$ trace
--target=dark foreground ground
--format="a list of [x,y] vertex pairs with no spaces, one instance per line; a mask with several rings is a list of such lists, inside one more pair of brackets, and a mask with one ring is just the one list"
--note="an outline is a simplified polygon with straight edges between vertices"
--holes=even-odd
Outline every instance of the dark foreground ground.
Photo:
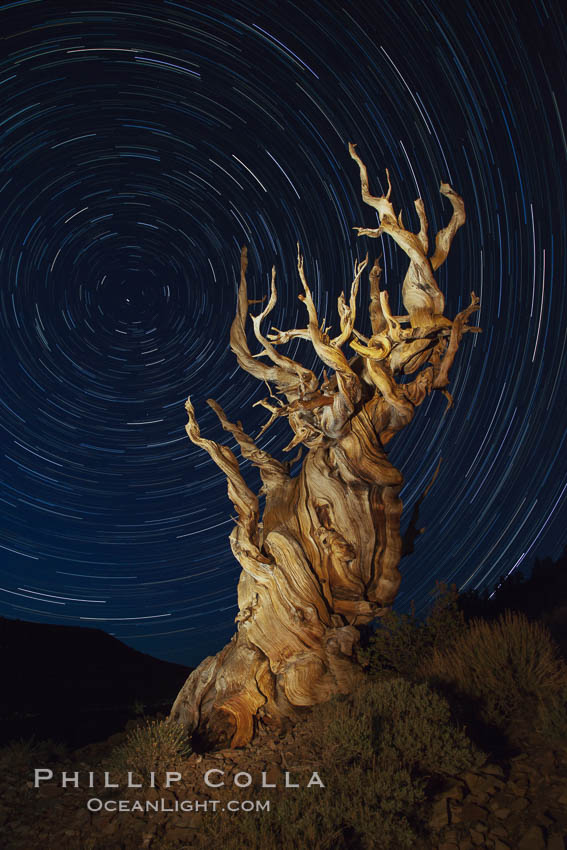
[[[168,789],[101,789],[102,773],[97,768],[120,741],[120,736],[76,751],[63,758],[13,751],[10,758],[4,750],[0,796],[0,832],[5,850],[135,850],[142,848],[165,850],[211,847],[272,849],[272,845],[263,830],[269,818],[285,817],[292,797],[301,795],[306,821],[313,815],[309,810],[333,806],[333,769],[323,756],[314,753],[308,722],[277,741],[264,739],[242,750],[190,756],[177,766],[184,780]],[[424,830],[418,841],[408,846],[444,850],[563,850],[567,824],[567,754],[564,750],[539,749],[495,761],[490,758],[474,770],[447,779],[423,805]],[[385,843],[378,824],[373,841],[371,828],[364,843],[347,835],[328,835],[322,826],[310,836],[306,831],[296,849],[357,847],[398,850],[399,844]],[[178,801],[201,801],[201,812],[139,812],[89,811],[86,804],[95,797],[97,807],[109,800],[124,800],[130,806],[134,800],[164,801],[160,806],[173,809]],[[98,788],[61,788],[62,770],[80,771],[81,782],[88,783],[87,771],[95,769]],[[34,768],[50,766],[55,778],[33,788]],[[270,801],[270,810],[249,814],[242,811],[242,801]],[[212,774],[213,781],[224,780],[224,788],[207,788],[203,777],[210,768],[225,772]],[[234,778],[239,772],[252,776],[252,784],[245,788],[234,787]],[[315,770],[326,787],[304,788]],[[285,788],[285,771],[289,772],[289,781],[302,787]],[[266,783],[274,783],[276,788],[261,788],[263,771]],[[216,812],[209,807],[217,800]],[[236,810],[229,813],[228,801]],[[237,781],[247,782],[247,775]]]

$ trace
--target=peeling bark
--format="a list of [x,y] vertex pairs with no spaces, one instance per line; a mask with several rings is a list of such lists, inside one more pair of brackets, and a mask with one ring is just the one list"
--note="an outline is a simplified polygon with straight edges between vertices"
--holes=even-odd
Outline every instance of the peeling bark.
[[[297,477],[290,477],[291,463],[280,462],[258,447],[239,422],[231,423],[218,403],[209,400],[224,429],[233,435],[245,457],[258,467],[266,500],[261,519],[258,497],[245,482],[231,449],[201,436],[190,399],[186,402],[188,437],[206,451],[227,476],[228,494],[239,517],[229,537],[232,551],[243,568],[238,588],[237,632],[230,643],[215,656],[205,659],[186,681],[173,706],[170,718],[184,724],[200,747],[247,745],[260,724],[278,729],[296,720],[306,708],[353,689],[363,674],[355,656],[360,627],[385,613],[394,601],[400,583],[399,562],[403,553],[400,530],[402,474],[388,461],[384,447],[394,434],[411,423],[417,406],[436,388],[447,396],[448,374],[464,332],[480,330],[466,323],[480,303],[473,292],[470,305],[452,321],[443,316],[444,301],[432,273],[445,260],[456,231],[465,221],[464,202],[446,183],[440,189],[453,205],[453,218],[437,236],[433,258],[428,257],[427,219],[421,199],[415,203],[421,225],[418,235],[406,231],[388,196],[370,196],[366,168],[350,144],[351,155],[359,165],[363,200],[379,211],[380,229],[359,229],[359,235],[376,236],[387,232],[407,253],[411,261],[401,294],[408,315],[393,317],[386,292],[380,291],[381,270],[377,260],[370,272],[370,314],[373,336],[368,340],[355,330],[356,302],[361,277],[369,258],[355,264],[348,302],[342,292],[338,302],[340,334],[332,339],[319,321],[298,247],[298,269],[307,315],[307,327],[263,334],[260,326],[277,304],[276,273],[272,270],[271,296],[265,309],[252,319],[254,333],[263,350],[253,356],[246,340],[245,324],[249,305],[246,280],[247,252],[243,247],[237,311],[229,336],[240,367],[277,390],[260,403],[272,413],[262,432],[278,417],[285,415],[295,436],[285,450],[301,444],[308,450]],[[331,374],[320,385],[314,373],[279,352],[278,347],[298,336],[309,340]],[[416,374],[410,383],[399,383],[396,376]],[[356,354],[348,359],[342,348],[348,344]]]

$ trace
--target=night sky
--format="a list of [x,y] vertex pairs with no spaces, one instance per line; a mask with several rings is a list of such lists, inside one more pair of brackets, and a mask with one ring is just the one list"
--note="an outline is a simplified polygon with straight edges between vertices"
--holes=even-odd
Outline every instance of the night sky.
[[[567,541],[565,432],[566,380],[566,154],[567,27],[560,0],[525,2],[349,2],[182,2],[58,2],[27,0],[0,4],[0,346],[1,522],[0,537],[0,614],[11,618],[103,628],[134,648],[189,665],[220,649],[233,634],[239,566],[229,549],[233,513],[222,472],[186,436],[184,401],[190,394],[203,435],[232,445],[205,401],[211,396],[255,435],[268,414],[251,404],[267,395],[265,386],[237,368],[228,333],[235,309],[240,247],[248,244],[250,297],[266,294],[272,263],[277,267],[280,300],[271,320],[278,329],[306,326],[296,266],[296,241],[300,243],[320,317],[337,326],[336,297],[351,282],[354,259],[383,253],[384,281],[396,313],[408,259],[391,241],[357,238],[353,226],[377,227],[376,212],[361,202],[358,168],[348,154],[348,141],[357,143],[375,195],[385,190],[385,167],[390,168],[394,208],[404,210],[404,224],[418,230],[413,201],[422,196],[433,233],[450,219],[450,206],[437,190],[446,179],[465,199],[467,218],[438,277],[450,319],[469,302],[471,289],[481,296],[481,311],[471,319],[484,333],[464,336],[450,379],[456,407],[444,417],[445,399],[437,393],[419,409],[412,424],[389,443],[390,460],[405,474],[403,527],[442,456],[439,477],[422,507],[419,524],[427,529],[400,567],[403,577],[397,607],[424,606],[437,578],[465,588],[491,587],[502,574],[531,567],[536,556],[558,557]],[[278,457],[292,435],[284,421],[266,431],[259,444]],[[321,366],[308,345],[284,350],[320,374]],[[368,279],[362,278],[357,328],[367,333]],[[246,461],[241,465],[250,485],[260,487],[257,472]]]

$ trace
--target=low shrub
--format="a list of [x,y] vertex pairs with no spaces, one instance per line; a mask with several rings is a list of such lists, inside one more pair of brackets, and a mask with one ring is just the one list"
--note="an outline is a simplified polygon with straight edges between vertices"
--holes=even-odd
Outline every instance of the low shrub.
[[536,732],[546,741],[553,746],[567,747],[567,685],[564,685],[559,692],[549,699],[544,702],[540,702],[538,709],[537,719],[535,725]]
[[452,774],[478,766],[485,758],[452,722],[448,703],[426,684],[414,684],[398,677],[384,680],[369,680],[352,696],[337,698],[316,708],[310,721],[311,751],[305,755],[317,765],[326,789],[304,788],[284,793],[273,811],[254,814],[240,813],[233,818],[204,817],[205,832],[218,844],[228,848],[249,848],[253,850],[274,850],[281,847],[308,847],[313,850],[342,850],[353,846],[364,850],[399,850],[416,847],[426,832],[426,791],[432,776]]
[[507,611],[496,622],[473,620],[451,647],[442,649],[436,646],[431,656],[421,665],[421,673],[432,681],[448,686],[461,695],[479,702],[483,722],[496,726],[512,736],[539,716],[543,723],[547,704],[559,705],[559,697],[567,683],[567,669],[560,657],[549,632],[542,624],[529,621],[524,614]]
[[380,620],[374,633],[370,638],[367,647],[358,650],[358,657],[371,675],[380,676],[390,673],[397,673],[409,677],[413,677],[423,658],[426,640],[426,635],[423,625],[416,618],[414,613],[401,615],[393,611],[389,611]]
[[417,618],[413,605],[410,614],[399,614],[391,610],[379,620],[376,630],[369,640],[366,648],[359,650],[359,657],[372,675],[383,675],[389,673],[396,673],[411,679],[417,678],[424,659],[430,657],[435,648],[452,644],[465,628],[464,616],[458,606],[458,593],[455,585],[451,586],[438,582],[433,594],[433,600],[427,615],[423,621]]
[[202,823],[203,833],[199,847],[221,846],[227,850],[279,850],[283,847],[308,848],[312,850],[347,850],[355,847],[361,850],[399,850],[415,848],[418,834],[414,821],[425,800],[423,780],[414,779],[393,753],[391,759],[365,766],[352,765],[346,770],[325,771],[325,789],[302,788],[288,791],[277,800],[269,812],[251,813],[238,812],[231,816],[205,813]]
[[0,768],[6,770],[13,769],[17,770],[27,768],[38,763],[47,763],[60,761],[65,758],[68,752],[66,745],[49,739],[45,740],[37,740],[34,735],[27,739],[23,738],[9,742],[6,746],[0,749]]
[[150,719],[130,730],[124,744],[114,749],[108,760],[108,769],[124,777],[129,771],[137,778],[146,778],[150,772],[155,771],[157,785],[166,772],[178,769],[183,760],[192,753],[186,730],[182,725],[164,720],[154,720]]
[[471,742],[464,731],[453,723],[449,703],[426,683],[414,683],[398,677],[384,680],[370,680],[349,699],[334,700],[320,707],[314,719],[316,747],[334,762],[343,765],[355,762],[370,764],[377,757],[382,759],[387,747],[389,754],[394,749],[402,763],[412,774],[455,774],[482,762],[485,757]]
[[369,701],[373,711],[379,750],[384,747],[386,742],[399,753],[403,762],[411,771],[426,775],[437,774],[453,775],[481,764],[485,758],[485,754],[478,750],[468,737],[465,731],[453,722],[450,706],[446,700],[426,683],[413,684],[402,678],[382,683],[372,683],[368,689]]

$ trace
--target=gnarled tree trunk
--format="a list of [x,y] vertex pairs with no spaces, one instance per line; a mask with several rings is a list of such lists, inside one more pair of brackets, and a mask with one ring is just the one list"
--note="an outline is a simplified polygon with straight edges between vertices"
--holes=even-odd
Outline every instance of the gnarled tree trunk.
[[[400,529],[402,474],[388,461],[383,445],[412,420],[416,408],[434,388],[447,395],[448,373],[463,333],[479,329],[465,323],[480,304],[473,292],[470,305],[452,321],[443,316],[444,301],[432,275],[446,257],[456,231],[465,219],[463,200],[445,183],[440,186],[454,208],[450,224],[437,235],[434,255],[428,259],[427,221],[421,200],[414,202],[421,222],[418,235],[406,230],[387,196],[375,197],[369,194],[366,168],[350,144],[350,154],[359,165],[363,200],[379,211],[380,227],[374,230],[358,228],[359,235],[389,234],[411,258],[401,294],[408,315],[392,317],[386,292],[380,291],[381,269],[376,261],[370,273],[370,315],[373,335],[368,340],[354,329],[359,281],[369,257],[355,266],[349,302],[339,296],[340,334],[332,339],[320,326],[298,249],[298,267],[308,319],[306,328],[262,334],[261,324],[277,302],[274,268],[270,303],[252,321],[265,363],[250,353],[244,327],[249,305],[246,282],[247,252],[243,247],[237,312],[231,330],[231,346],[242,369],[275,386],[276,393],[260,402],[272,413],[262,432],[278,417],[285,415],[295,435],[285,451],[301,444],[308,450],[297,477],[289,475],[292,463],[283,463],[257,447],[239,423],[230,423],[217,403],[209,399],[224,428],[234,435],[243,453],[259,470],[266,499],[261,522],[258,497],[245,483],[232,450],[201,436],[190,400],[186,403],[189,439],[206,450],[227,476],[229,496],[239,516],[230,537],[231,549],[243,568],[238,587],[238,629],[231,642],[215,656],[205,659],[189,677],[173,705],[170,718],[184,724],[202,746],[242,746],[250,741],[259,722],[279,728],[300,716],[301,710],[353,689],[362,674],[355,652],[360,626],[383,614],[394,601],[400,582],[398,564],[403,550]],[[320,383],[312,371],[280,353],[277,347],[296,337],[310,340],[323,363],[335,372]],[[398,383],[397,376],[415,374],[412,382]],[[342,349],[348,343],[355,353],[348,360]]]

